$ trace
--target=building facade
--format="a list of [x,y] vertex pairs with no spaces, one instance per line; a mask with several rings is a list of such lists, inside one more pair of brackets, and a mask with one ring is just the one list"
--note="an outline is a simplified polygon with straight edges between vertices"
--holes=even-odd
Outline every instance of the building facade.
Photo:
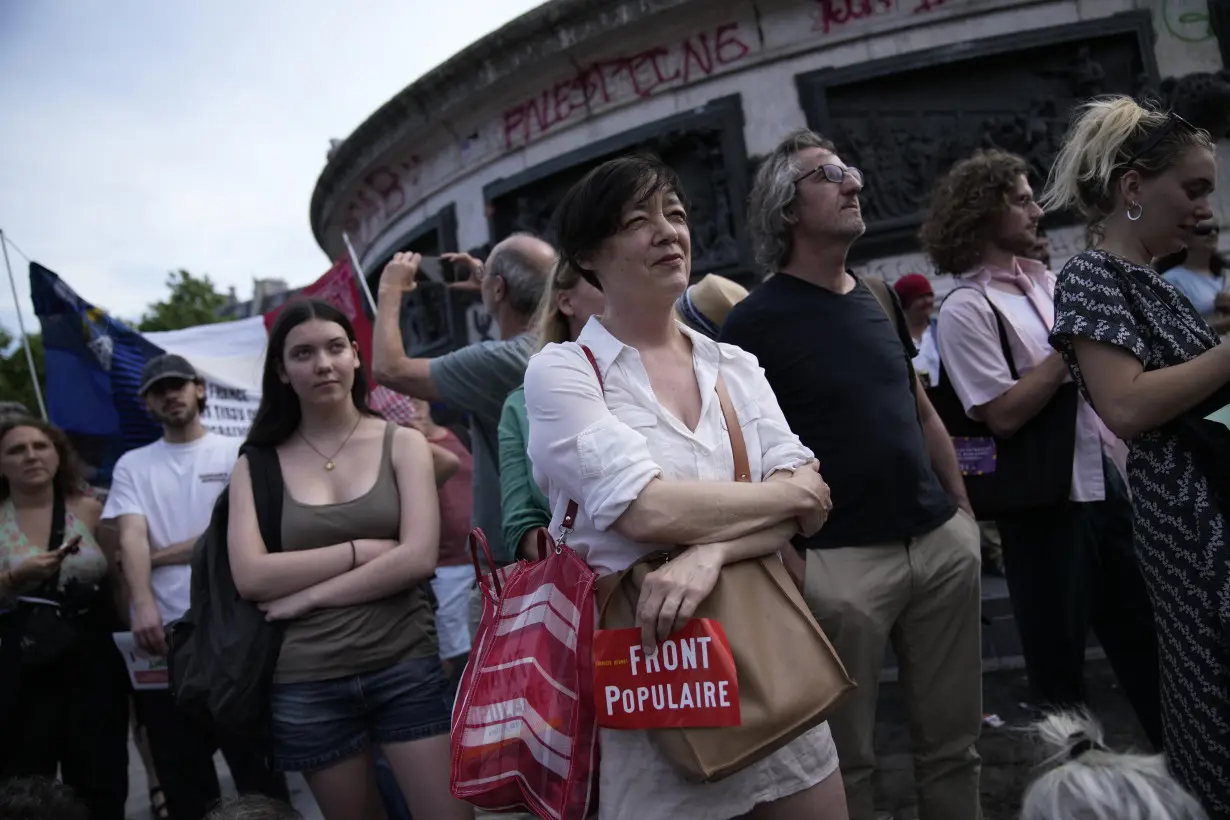
[[[1155,94],[1226,136],[1230,89],[1223,67],[1223,15],[1204,0],[868,0],[553,0],[477,42],[399,93],[331,151],[311,202],[312,229],[323,250],[334,260],[347,252],[342,234],[348,235],[373,286],[384,263],[397,251],[483,250],[516,230],[546,235],[555,204],[568,186],[601,160],[635,149],[652,149],[679,172],[692,203],[693,274],[720,273],[751,286],[763,276],[753,262],[744,209],[756,162],[790,131],[808,125],[834,140],[844,160],[866,172],[863,208],[869,231],[856,246],[855,266],[890,280],[910,271],[934,273],[917,249],[916,234],[931,184],[952,162],[981,146],[994,145],[1026,156],[1040,185],[1058,148],[1074,104],[1097,93]],[[473,301],[438,286],[420,288],[406,314],[406,342],[415,355],[431,355],[493,334],[489,319]],[[1082,247],[1083,231],[1059,217],[1049,226],[1056,266]]]

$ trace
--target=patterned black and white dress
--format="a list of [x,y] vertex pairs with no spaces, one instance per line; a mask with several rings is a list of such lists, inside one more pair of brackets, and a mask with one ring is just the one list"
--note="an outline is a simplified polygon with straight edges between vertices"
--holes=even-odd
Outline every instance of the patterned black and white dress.
[[[1161,654],[1162,708],[1166,749],[1174,775],[1203,802],[1214,820],[1230,820],[1230,547],[1227,543],[1225,517],[1212,500],[1209,482],[1195,467],[1191,455],[1171,433],[1153,431],[1130,441],[1129,476],[1134,499],[1134,539],[1138,556],[1153,602]],[[1100,251],[1086,251],[1069,260],[1058,277],[1052,345],[1061,352],[1081,390],[1086,390],[1072,348],[1072,338],[1084,338],[1115,345],[1133,353],[1149,371],[1187,362],[1220,343],[1218,338],[1183,295],[1152,270]]]

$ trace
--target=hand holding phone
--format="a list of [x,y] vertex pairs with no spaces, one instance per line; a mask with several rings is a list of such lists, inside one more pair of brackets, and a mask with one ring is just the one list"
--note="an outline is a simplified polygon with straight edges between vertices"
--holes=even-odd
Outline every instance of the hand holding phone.
[[80,550],[80,543],[83,537],[78,533],[56,550],[56,554],[62,558],[77,554]]

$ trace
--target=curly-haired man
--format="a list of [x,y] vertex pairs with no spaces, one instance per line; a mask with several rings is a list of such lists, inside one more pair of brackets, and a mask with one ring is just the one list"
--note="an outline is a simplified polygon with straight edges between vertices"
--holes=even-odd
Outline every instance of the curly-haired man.
[[[1079,707],[1086,701],[1083,668],[1087,630],[1092,625],[1152,742],[1160,748],[1158,657],[1149,601],[1132,550],[1132,510],[1125,482],[1111,455],[1119,444],[1084,398],[1076,399],[1074,453],[1069,487],[1056,487],[1054,505],[1003,515],[998,521],[1011,601],[1033,694],[1049,707]],[[934,188],[931,208],[919,234],[923,245],[940,270],[958,275],[959,283],[940,307],[936,332],[943,373],[969,418],[985,423],[998,441],[1011,437],[1053,401],[1069,372],[1048,341],[1054,318],[1054,276],[1035,258],[1040,207],[1035,203],[1025,160],[1001,150],[984,150],[955,164]],[[1010,348],[1001,344],[1001,322]],[[1010,356],[1020,378],[1011,375]]]

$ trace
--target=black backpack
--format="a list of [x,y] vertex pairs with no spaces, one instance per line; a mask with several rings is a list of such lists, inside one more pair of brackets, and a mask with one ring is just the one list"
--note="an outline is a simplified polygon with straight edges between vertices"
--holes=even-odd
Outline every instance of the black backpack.
[[[227,540],[229,512],[229,487],[218,497],[209,526],[193,548],[189,611],[168,628],[170,688],[178,708],[209,720],[230,733],[253,738],[267,738],[270,688],[284,633],[284,624],[268,622],[256,604],[240,597],[230,569]],[[279,461],[274,448],[246,446],[240,452],[248,458],[260,531],[268,552],[281,552],[283,481]]]

